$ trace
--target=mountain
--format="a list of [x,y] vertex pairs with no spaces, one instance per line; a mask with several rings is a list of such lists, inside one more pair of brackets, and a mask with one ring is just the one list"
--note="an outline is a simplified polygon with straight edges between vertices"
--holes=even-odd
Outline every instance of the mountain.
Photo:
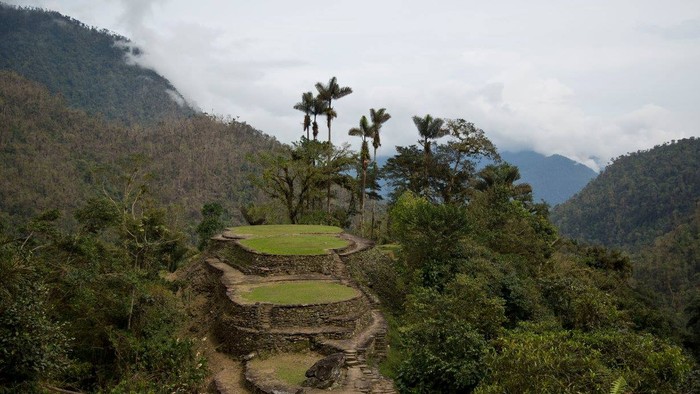
[[589,182],[597,176],[596,172],[584,165],[560,155],[545,156],[532,151],[512,152],[501,152],[502,159],[520,168],[521,181],[528,183],[533,187],[533,196],[535,201],[543,200],[552,206],[562,203],[577,193]]
[[195,113],[170,82],[154,71],[134,64],[129,59],[140,54],[140,50],[132,47],[127,38],[102,30],[87,26],[80,22],[57,12],[15,7],[0,3],[0,70],[11,70],[27,78],[44,84],[53,94],[60,93],[71,107],[83,109],[90,114],[102,114],[108,119],[127,124],[138,122],[152,122],[168,117],[187,117]]
[[138,170],[138,174],[149,174],[149,193],[160,203],[179,207],[180,217],[190,224],[199,219],[199,211],[205,203],[217,201],[234,214],[241,206],[260,197],[246,179],[250,174],[260,172],[260,167],[247,158],[279,146],[277,141],[246,124],[205,115],[194,115],[188,118],[164,120],[147,127],[135,125],[129,127],[108,122],[67,106],[63,97],[52,94],[46,87],[11,72],[0,71],[0,182],[0,211],[12,219],[25,219],[48,209],[60,209],[70,218],[75,209],[97,193],[102,193],[103,186],[119,187],[122,178]]
[[573,198],[553,210],[552,219],[564,235],[610,246],[631,247],[650,244],[655,238],[669,232],[692,216],[700,194],[700,138],[691,138],[665,144],[646,151],[641,151],[617,158],[600,175]]
[[700,138],[691,138],[669,143],[618,158],[571,200],[554,208],[551,218],[563,235],[590,242],[623,248],[632,258],[632,273],[638,287],[649,289],[655,298],[675,315],[677,324],[687,328],[684,341],[687,348],[700,358]]

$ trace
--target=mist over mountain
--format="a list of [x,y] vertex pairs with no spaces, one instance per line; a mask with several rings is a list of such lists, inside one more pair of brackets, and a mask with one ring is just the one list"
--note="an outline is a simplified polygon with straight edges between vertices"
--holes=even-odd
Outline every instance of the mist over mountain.
[[140,50],[131,47],[128,39],[105,30],[87,26],[79,21],[52,11],[14,7],[0,3],[0,69],[11,70],[27,78],[43,84],[53,93],[60,93],[71,107],[83,109],[90,114],[102,114],[108,119],[127,124],[156,121],[168,117],[184,117],[192,115],[194,111],[171,83],[153,70],[140,67],[129,60],[140,54]]

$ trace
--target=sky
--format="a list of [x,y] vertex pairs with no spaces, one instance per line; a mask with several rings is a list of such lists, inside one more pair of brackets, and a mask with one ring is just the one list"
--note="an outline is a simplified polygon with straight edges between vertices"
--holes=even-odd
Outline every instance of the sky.
[[532,150],[545,155],[560,154],[599,170],[614,157],[681,138],[700,135],[700,0],[621,0],[501,1],[439,0],[435,2],[407,0],[310,0],[295,2],[280,0],[234,1],[198,0],[4,0],[11,4],[55,10],[95,27],[105,28],[128,38],[145,53],[134,61],[167,77],[191,104],[208,113],[235,117],[287,143],[301,137],[303,114],[293,109],[304,91],[315,91],[314,84],[336,76],[340,85],[352,87],[353,93],[333,103],[339,118],[332,125],[334,143],[347,141],[357,148],[360,141],[346,135],[371,108],[386,108],[393,118],[383,126],[381,155],[393,155],[395,146],[415,143],[419,138],[412,120],[413,115],[465,119],[478,125],[501,150]]

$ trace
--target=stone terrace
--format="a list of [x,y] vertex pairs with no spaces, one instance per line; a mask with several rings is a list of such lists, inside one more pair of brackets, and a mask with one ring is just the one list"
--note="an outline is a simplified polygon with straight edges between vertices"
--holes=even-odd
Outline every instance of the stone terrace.
[[[325,356],[336,353],[344,353],[343,379],[332,387],[330,392],[343,393],[394,393],[393,383],[379,374],[376,365],[368,365],[367,359],[380,360],[386,355],[386,323],[378,309],[374,298],[370,298],[348,277],[342,257],[365,250],[373,245],[369,242],[346,234],[340,234],[351,244],[342,250],[318,256],[279,256],[260,253],[244,247],[238,242],[239,236],[228,231],[213,238],[217,243],[212,249],[212,256],[205,260],[210,275],[219,283],[212,300],[218,307],[213,329],[221,346],[219,350],[238,358],[249,359],[258,353],[273,356],[277,353],[311,350]],[[244,301],[240,294],[252,286],[277,282],[281,283],[301,280],[338,283],[358,290],[357,295],[346,300],[323,303],[288,305]],[[261,379],[256,371],[246,366],[246,384],[253,393],[313,393],[330,391],[286,385]],[[219,392],[227,392],[225,382],[216,381]]]

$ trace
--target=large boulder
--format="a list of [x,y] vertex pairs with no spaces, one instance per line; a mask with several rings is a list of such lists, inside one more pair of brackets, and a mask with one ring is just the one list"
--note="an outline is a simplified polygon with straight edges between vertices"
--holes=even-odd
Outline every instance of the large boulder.
[[305,373],[306,379],[302,385],[306,387],[310,387],[322,389],[326,389],[332,387],[336,382],[340,382],[344,375],[345,355],[342,353],[335,353],[318,361]]

